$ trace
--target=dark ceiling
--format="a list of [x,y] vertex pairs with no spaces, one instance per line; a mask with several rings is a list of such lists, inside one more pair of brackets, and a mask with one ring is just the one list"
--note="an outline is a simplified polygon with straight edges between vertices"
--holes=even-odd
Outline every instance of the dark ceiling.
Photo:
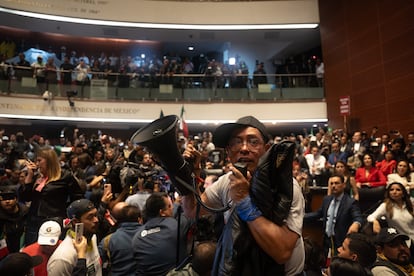
[[205,53],[215,51],[222,51],[234,45],[265,45],[273,50],[273,58],[278,59],[294,56],[320,46],[320,35],[319,28],[311,29],[289,30],[258,30],[228,31],[176,30],[142,28],[120,27],[112,27],[97,25],[81,24],[32,18],[0,12],[0,26],[5,26],[40,33],[48,33],[61,36],[68,35],[77,37],[90,38],[100,38],[124,40],[130,40],[135,43],[152,44],[156,44],[161,50],[176,53],[179,55],[188,55],[187,48],[190,44],[195,47],[193,54]]

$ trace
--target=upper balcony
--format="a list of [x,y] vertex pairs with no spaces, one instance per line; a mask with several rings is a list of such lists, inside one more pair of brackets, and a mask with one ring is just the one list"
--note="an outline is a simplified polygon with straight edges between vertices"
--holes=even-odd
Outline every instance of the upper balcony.
[[[54,97],[67,97],[69,90],[76,99],[133,101],[154,102],[160,101],[173,102],[253,102],[320,101],[324,99],[324,92],[323,87],[319,87],[315,74],[254,74],[252,79],[249,75],[240,73],[223,73],[219,75],[207,74],[153,74],[89,72],[84,80],[79,81],[78,72],[58,71],[48,73],[45,78],[36,78],[32,68],[12,67],[13,75],[7,80],[0,80],[0,90],[12,95],[35,95],[42,96],[46,90]],[[64,84],[60,77],[64,73],[71,74],[70,84]]]

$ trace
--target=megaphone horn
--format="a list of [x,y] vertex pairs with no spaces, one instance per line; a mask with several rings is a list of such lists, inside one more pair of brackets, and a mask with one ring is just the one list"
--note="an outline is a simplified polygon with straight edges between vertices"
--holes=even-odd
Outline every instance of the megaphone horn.
[[[190,193],[191,191],[187,185],[191,185],[193,180],[191,168],[182,156],[177,145],[177,124],[179,120],[177,116],[173,115],[169,115],[158,119],[145,126],[134,133],[130,140],[135,143],[147,148],[152,153],[157,156],[161,162],[161,166],[167,171],[173,184],[177,189],[180,194],[185,195]],[[177,176],[181,181],[177,180]],[[183,186],[183,182],[187,184]]]

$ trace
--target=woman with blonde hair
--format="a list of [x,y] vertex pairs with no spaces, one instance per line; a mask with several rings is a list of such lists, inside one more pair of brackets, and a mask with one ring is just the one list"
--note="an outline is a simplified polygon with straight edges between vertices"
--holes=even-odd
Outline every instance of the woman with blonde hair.
[[84,197],[84,192],[79,185],[76,179],[69,170],[61,168],[58,157],[54,149],[47,147],[38,148],[36,155],[36,161],[34,162],[28,160],[26,164],[27,170],[27,175],[25,179],[25,184],[22,188],[21,193],[21,201],[31,202],[30,206],[25,239],[25,246],[37,241],[38,231],[41,225],[45,220],[54,219],[61,222],[66,216],[66,208],[68,204],[73,201]]

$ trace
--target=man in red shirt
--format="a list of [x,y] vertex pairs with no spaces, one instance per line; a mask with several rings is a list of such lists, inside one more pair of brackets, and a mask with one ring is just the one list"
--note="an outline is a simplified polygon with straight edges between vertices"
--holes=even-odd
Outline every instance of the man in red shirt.
[[47,264],[50,257],[61,242],[60,238],[61,232],[61,226],[55,221],[50,220],[43,223],[39,230],[38,241],[22,249],[22,252],[26,253],[31,256],[35,256],[37,255],[42,256],[43,260],[41,264],[35,267],[34,268],[35,275],[47,275]]

